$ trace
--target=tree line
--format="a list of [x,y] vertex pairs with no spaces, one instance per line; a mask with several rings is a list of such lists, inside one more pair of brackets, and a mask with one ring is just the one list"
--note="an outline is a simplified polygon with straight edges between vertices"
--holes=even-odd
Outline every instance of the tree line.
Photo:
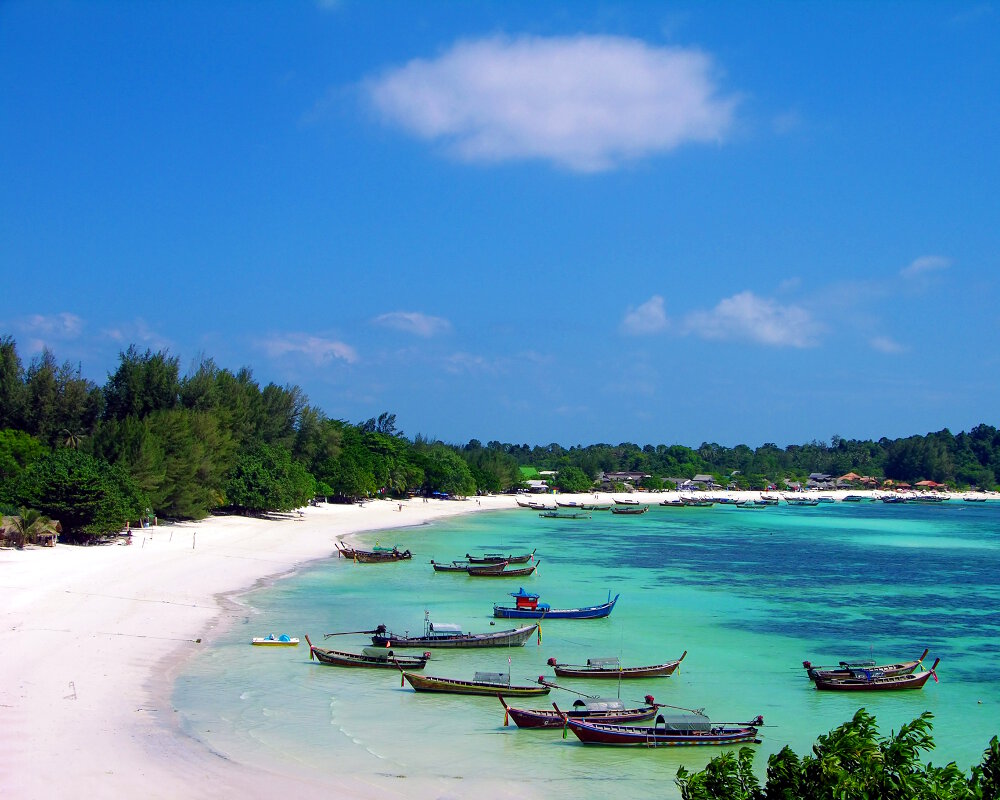
[[129,346],[102,387],[83,377],[82,366],[59,362],[48,349],[24,365],[13,337],[0,337],[0,510],[9,515],[24,506],[61,522],[67,541],[118,532],[126,523],[154,514],[164,518],[197,519],[218,511],[254,514],[298,508],[316,498],[351,500],[378,496],[401,497],[413,494],[459,496],[507,491],[523,486],[522,466],[558,472],[551,484],[565,491],[588,491],[600,473],[629,471],[647,473],[646,488],[664,488],[666,479],[713,473],[721,483],[751,487],[819,471],[838,475],[850,471],[911,481],[924,478],[962,486],[994,487],[1000,464],[1000,432],[986,424],[956,436],[947,431],[895,440],[855,441],[834,437],[829,445],[818,442],[781,449],[774,445],[725,447],[706,443],[695,449],[679,445],[598,444],[565,448],[559,445],[533,446],[473,440],[461,446],[404,434],[389,411],[360,423],[330,418],[296,386],[261,385],[246,366],[234,372],[205,357],[183,376],[176,356]]

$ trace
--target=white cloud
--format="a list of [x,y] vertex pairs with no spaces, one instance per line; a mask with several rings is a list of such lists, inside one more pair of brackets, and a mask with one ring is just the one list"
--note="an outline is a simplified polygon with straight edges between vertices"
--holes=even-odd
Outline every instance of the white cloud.
[[375,317],[374,323],[428,338],[451,329],[451,323],[445,319],[416,312],[391,312]]
[[257,342],[259,346],[270,358],[277,358],[290,354],[301,354],[314,363],[321,364],[334,359],[339,359],[349,363],[354,363],[359,359],[354,348],[342,342],[322,338],[305,334],[297,334],[293,333],[274,337]]
[[121,344],[141,344],[156,350],[169,350],[171,342],[148,324],[143,318],[136,318],[131,321],[103,330],[103,334],[112,340]]
[[50,338],[63,340],[76,338],[81,332],[83,328],[83,320],[72,313],[63,312],[52,315],[44,315],[38,314],[30,315],[21,319],[18,326],[23,332],[42,338]]
[[625,333],[636,335],[641,335],[655,333],[663,330],[668,326],[668,321],[664,307],[664,300],[662,296],[654,295],[646,302],[634,309],[630,307],[626,313],[622,323],[622,328]]
[[925,275],[929,273],[946,269],[951,266],[951,260],[945,257],[932,255],[920,257],[914,260],[908,265],[900,270],[900,275],[905,278],[912,278]]
[[877,336],[870,339],[869,343],[873,350],[886,354],[898,354],[906,351],[905,347],[891,338],[883,336]]
[[491,361],[482,356],[463,352],[458,352],[444,359],[445,370],[454,374],[463,373],[496,374],[502,371],[502,363],[495,361]]
[[689,142],[716,142],[722,140],[731,127],[736,98],[721,96],[715,81],[716,68],[710,55],[693,48],[652,46],[639,40],[621,37],[584,35],[573,37],[497,37],[458,43],[436,59],[416,59],[367,82],[363,87],[376,108],[388,119],[424,139],[444,142],[450,151],[462,160],[485,162],[534,158],[547,159],[571,169],[586,172],[608,170],[623,162],[656,153],[669,151]]
[[770,299],[758,297],[749,290],[720,301],[713,310],[690,313],[685,320],[685,331],[707,339],[722,340],[737,340],[748,339],[765,345],[796,347],[810,347],[816,344],[821,327],[804,308],[792,305],[783,306]]

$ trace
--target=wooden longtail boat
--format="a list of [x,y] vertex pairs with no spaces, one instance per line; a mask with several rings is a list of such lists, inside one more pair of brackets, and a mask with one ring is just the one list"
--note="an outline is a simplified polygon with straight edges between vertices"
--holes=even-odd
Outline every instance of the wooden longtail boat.
[[251,643],[253,646],[281,646],[285,647],[292,646],[297,646],[300,639],[291,637],[286,634],[278,636],[271,634],[266,637],[253,637]]
[[531,696],[549,694],[550,688],[540,676],[538,684],[516,685],[511,683],[509,673],[476,672],[473,680],[463,680],[414,674],[404,671],[401,676],[418,692],[431,692],[468,695],[507,696]]
[[513,720],[518,728],[564,728],[563,714],[571,718],[591,722],[599,722],[619,724],[634,723],[652,719],[663,705],[655,703],[652,695],[645,695],[646,705],[627,709],[619,698],[584,698],[576,700],[571,709],[561,713],[557,710],[517,708],[509,706],[503,697],[498,698],[505,709],[504,726],[508,726],[508,720]]
[[922,688],[932,675],[937,682],[937,677],[935,671],[940,659],[936,659],[930,670],[903,674],[885,675],[865,669],[857,670],[849,677],[837,678],[814,678],[814,683],[817,690],[847,691],[889,691]]
[[306,640],[310,648],[310,660],[314,659],[325,665],[351,667],[404,669],[423,669],[431,656],[430,652],[426,652],[419,656],[399,655],[394,654],[393,650],[386,648],[363,648],[361,654],[316,647],[306,634]]
[[509,594],[515,598],[515,607],[494,605],[493,617],[500,618],[539,619],[593,619],[607,617],[613,609],[619,594],[612,599],[609,592],[608,601],[602,604],[588,607],[565,609],[551,609],[549,604],[538,604],[539,595],[527,592],[521,587],[518,592]]
[[613,502],[617,505],[637,505],[641,502],[637,499],[630,498],[626,499],[621,499],[615,498]]
[[587,665],[578,665],[560,664],[554,657],[548,659],[547,664],[553,668],[557,676],[564,677],[610,678],[617,679],[663,677],[671,675],[679,666],[686,656],[686,649],[679,659],[661,664],[635,667],[621,667],[618,657],[608,658],[588,659]]
[[561,508],[565,508],[574,509],[582,511],[602,511],[609,510],[613,505],[609,503],[584,503],[575,501],[561,502],[557,500],[556,505]]
[[728,745],[740,743],[759,743],[757,736],[758,730],[763,724],[762,715],[746,723],[713,723],[703,713],[693,712],[682,714],[658,715],[653,726],[638,726],[591,722],[572,718],[561,712],[566,726],[585,744],[654,747],[711,745]]
[[506,562],[509,564],[522,564],[527,562],[533,560],[536,550],[532,550],[531,553],[520,555],[504,555],[492,553],[487,553],[480,557],[473,556],[467,553],[466,558],[469,564],[475,565],[484,564],[495,564],[501,562]]
[[380,563],[393,562],[412,559],[412,555],[409,550],[399,551],[398,548],[374,550],[364,550],[356,548],[341,547],[338,542],[337,547],[341,557],[346,557],[360,563]]
[[376,647],[419,648],[466,648],[522,646],[536,630],[538,626],[534,624],[508,630],[485,633],[464,633],[458,625],[431,622],[425,613],[423,636],[411,637],[407,634],[399,636],[387,631],[385,625],[380,625],[375,630],[364,633],[373,633],[372,642]]
[[568,512],[564,511],[551,510],[539,513],[539,517],[553,519],[591,519],[591,514],[581,511]]
[[511,569],[508,568],[508,562],[501,562],[496,564],[470,565],[466,570],[468,575],[472,577],[523,577],[528,576],[535,572],[540,560],[530,566]]
[[649,505],[627,505],[625,506],[616,506],[610,509],[612,514],[621,515],[637,515],[645,513],[649,510]]
[[431,560],[431,564],[435,572],[457,572],[466,573],[469,566],[469,563],[465,561],[453,561],[449,564],[444,564]]
[[854,672],[858,670],[866,670],[884,675],[896,675],[913,673],[921,664],[929,652],[929,648],[925,650],[918,660],[879,665],[873,661],[851,662],[841,661],[838,666],[815,666],[809,661],[803,661],[802,664],[810,679],[821,678],[843,678],[852,677]]

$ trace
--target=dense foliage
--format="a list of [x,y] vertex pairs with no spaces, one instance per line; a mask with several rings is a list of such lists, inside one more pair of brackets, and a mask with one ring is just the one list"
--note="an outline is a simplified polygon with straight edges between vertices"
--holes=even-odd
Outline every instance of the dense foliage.
[[787,746],[769,758],[765,783],[762,788],[752,769],[753,749],[744,747],[737,753],[729,751],[713,759],[702,772],[690,773],[683,767],[679,768],[676,779],[683,800],[848,800],[872,798],[883,800],[997,800],[1000,796],[1000,744],[994,735],[985,752],[982,764],[974,768],[968,779],[953,762],[941,767],[920,763],[921,752],[933,749],[931,713],[925,712],[887,738],[880,737],[873,716],[861,708],[851,720],[819,738],[813,748],[813,755],[800,758]]
[[725,447],[708,442],[695,449],[681,445],[597,444],[564,448],[557,443],[535,446],[473,440],[461,447],[402,434],[390,412],[357,424],[330,418],[310,404],[298,386],[259,385],[247,367],[233,373],[204,358],[188,375],[181,375],[177,357],[129,346],[102,388],[82,377],[81,367],[59,363],[47,349],[24,367],[11,336],[0,338],[0,504],[31,507],[61,521],[68,538],[111,532],[148,509],[165,518],[198,518],[220,510],[257,513],[298,507],[314,496],[344,500],[417,493],[456,496],[506,491],[523,485],[522,466],[558,473],[550,485],[563,491],[588,491],[601,472],[635,472],[649,476],[640,481],[646,489],[673,488],[671,481],[710,473],[720,484],[756,489],[820,472],[838,476],[849,472],[910,482],[928,479],[961,487],[993,488],[1000,473],[1000,431],[984,424],[954,436],[948,430],[896,440],[856,441],[834,436],[829,445],[819,442],[780,448],[775,445]]

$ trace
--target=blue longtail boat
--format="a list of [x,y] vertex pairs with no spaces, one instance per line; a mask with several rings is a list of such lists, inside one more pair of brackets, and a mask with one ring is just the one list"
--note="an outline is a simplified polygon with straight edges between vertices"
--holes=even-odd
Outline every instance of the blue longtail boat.
[[619,597],[618,593],[612,599],[609,591],[607,602],[594,606],[565,609],[553,609],[546,603],[538,603],[539,595],[527,592],[521,587],[518,592],[509,593],[515,600],[515,606],[508,606],[494,605],[494,618],[562,619],[595,619],[609,616]]

